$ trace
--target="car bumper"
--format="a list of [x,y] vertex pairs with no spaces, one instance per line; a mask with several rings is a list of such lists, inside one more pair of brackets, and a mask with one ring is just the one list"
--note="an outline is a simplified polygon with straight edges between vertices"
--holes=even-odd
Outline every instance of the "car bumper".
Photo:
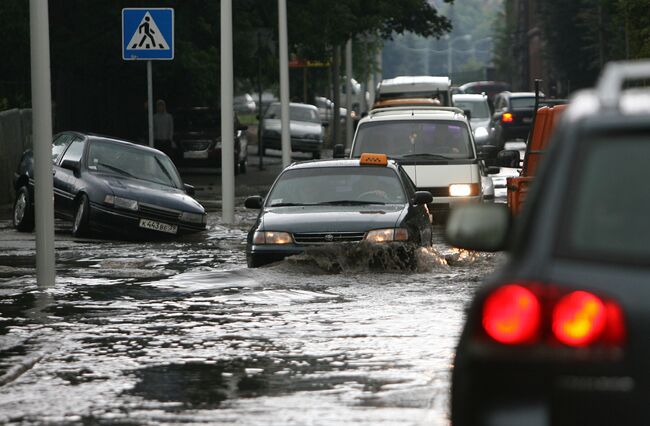
[[[323,142],[319,140],[307,139],[303,139],[291,138],[291,145],[292,151],[303,152],[320,152],[322,149]],[[264,148],[275,149],[281,149],[281,140],[273,138],[264,138]]]
[[[206,226],[203,224],[194,224],[171,220],[165,218],[122,211],[117,211],[102,205],[92,204],[91,211],[89,219],[91,228],[103,231],[107,231],[117,233],[126,236],[134,236],[132,235],[145,236],[171,237],[174,235],[184,235],[204,231]],[[140,226],[140,219],[146,219],[168,225],[177,226],[177,231],[175,234],[147,229]]]
[[637,383],[625,373],[623,365],[618,362],[590,362],[583,360],[548,361],[532,360],[527,356],[493,358],[483,348],[480,355],[469,358],[461,354],[456,357],[452,379],[452,422],[455,426],[505,424],[522,424],[534,426],[587,424],[592,425],[631,424],[645,424],[647,396],[643,397],[636,387]]

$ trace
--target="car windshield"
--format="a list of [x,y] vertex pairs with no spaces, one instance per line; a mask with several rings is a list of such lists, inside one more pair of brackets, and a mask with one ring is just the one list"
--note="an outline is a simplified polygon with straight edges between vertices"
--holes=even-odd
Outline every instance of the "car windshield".
[[171,161],[166,155],[152,151],[122,144],[102,141],[92,141],[89,147],[87,161],[89,170],[142,180],[180,189],[182,185],[181,179]]
[[308,205],[402,204],[406,202],[406,195],[395,170],[385,167],[370,166],[362,167],[319,167],[289,170],[282,174],[272,189],[268,197],[267,206]]
[[174,119],[176,129],[180,131],[193,131],[209,129],[221,129],[221,116],[219,110],[205,109],[198,109],[196,110],[181,110],[176,113]]
[[[290,108],[290,121],[298,121],[320,123],[320,119],[316,111],[311,108],[296,106],[291,105]],[[272,119],[281,119],[281,106],[278,104],[272,104],[268,109],[266,113],[265,118]]]
[[510,102],[512,110],[513,109],[533,109],[535,104],[535,98],[533,97],[523,97],[521,98],[511,98]]
[[454,100],[454,106],[455,106],[463,110],[469,110],[472,118],[490,118],[490,112],[488,104],[486,100],[468,101],[470,100]]
[[583,159],[576,171],[575,185],[570,192],[572,206],[567,209],[568,217],[559,247],[562,254],[605,261],[627,262],[645,264],[650,264],[650,245],[647,240],[650,233],[650,222],[646,214],[650,209],[650,186],[638,183],[643,170],[647,169],[647,161],[650,156],[650,146],[646,137],[632,136],[613,140],[601,139],[582,143]]
[[456,121],[447,121],[403,120],[401,121],[392,121],[370,122],[359,127],[354,144],[353,156],[358,157],[365,152],[382,153],[396,159],[404,158],[431,157],[435,156],[445,159],[464,159],[473,158],[474,154],[472,148],[471,141],[467,127],[464,123]]

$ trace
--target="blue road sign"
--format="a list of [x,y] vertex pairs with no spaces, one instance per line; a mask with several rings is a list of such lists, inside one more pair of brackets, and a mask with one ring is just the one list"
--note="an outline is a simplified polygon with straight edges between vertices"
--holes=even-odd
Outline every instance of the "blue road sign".
[[122,13],[122,51],[124,60],[170,60],[174,58],[174,10],[170,8],[123,8]]

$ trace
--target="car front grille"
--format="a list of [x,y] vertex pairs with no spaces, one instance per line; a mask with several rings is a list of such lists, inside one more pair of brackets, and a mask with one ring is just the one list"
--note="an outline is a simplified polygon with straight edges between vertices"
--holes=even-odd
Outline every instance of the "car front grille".
[[293,234],[295,242],[299,244],[317,244],[330,243],[353,242],[358,242],[364,239],[365,232],[322,232],[320,233],[295,233]]
[[427,191],[431,193],[433,197],[448,197],[449,195],[449,188],[447,187],[432,187],[430,188],[418,188],[418,190],[420,190]]
[[203,151],[209,148],[212,142],[208,141],[181,141],[184,150],[187,151]]
[[181,213],[180,211],[147,204],[139,203],[139,211],[141,216],[145,218],[170,221],[177,222],[180,218]]

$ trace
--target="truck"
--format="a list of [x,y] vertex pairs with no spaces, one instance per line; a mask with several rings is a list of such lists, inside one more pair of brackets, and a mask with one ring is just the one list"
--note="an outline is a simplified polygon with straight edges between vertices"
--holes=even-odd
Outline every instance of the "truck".
[[[536,80],[536,112],[527,142],[520,175],[507,178],[507,201],[508,207],[513,217],[517,215],[521,210],[535,176],[538,166],[545,152],[554,130],[560,118],[566,107],[566,99],[539,99],[539,80]],[[499,154],[500,160],[499,165],[509,167],[520,164],[519,151],[503,151]]]

